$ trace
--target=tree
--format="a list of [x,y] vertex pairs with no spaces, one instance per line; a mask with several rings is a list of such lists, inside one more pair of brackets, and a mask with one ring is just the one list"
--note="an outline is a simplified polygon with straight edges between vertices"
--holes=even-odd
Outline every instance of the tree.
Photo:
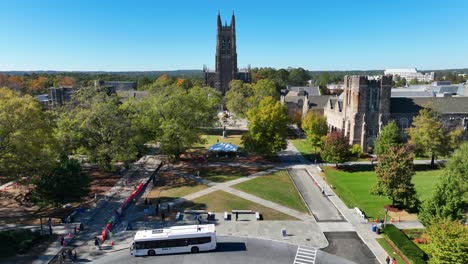
[[398,146],[403,143],[403,140],[400,133],[395,121],[390,121],[387,125],[383,127],[382,131],[379,134],[375,143],[375,148],[377,155],[379,155],[383,154],[387,151],[393,147]]
[[418,216],[418,217],[424,225],[428,225],[441,219],[445,219],[457,221],[465,221],[466,219],[465,211],[468,206],[468,143],[464,143],[459,149],[454,152],[449,161],[441,177],[436,185],[433,193],[430,198],[423,203],[422,209]]
[[321,155],[324,160],[330,163],[334,163],[338,168],[339,163],[343,163],[349,159],[350,155],[348,139],[340,132],[335,131],[330,133],[326,136],[323,149],[321,152]]
[[221,96],[220,92],[210,87],[195,87],[188,90],[188,91],[181,87],[167,87],[154,92],[136,105],[139,112],[138,117],[140,125],[150,135],[150,139],[160,143],[160,148],[162,152],[171,156],[175,159],[179,159],[181,154],[189,147],[202,142],[200,127],[207,126],[211,126],[215,120]]
[[245,117],[248,111],[251,107],[252,101],[248,99],[253,96],[254,92],[252,86],[249,84],[245,84],[240,80],[234,80],[230,82],[230,87],[229,91],[225,95],[226,106],[228,110],[236,114],[240,117]]
[[304,85],[308,81],[310,77],[307,71],[306,71],[302,68],[294,68],[296,69],[292,69],[289,74],[289,79],[290,85],[299,85],[297,86]]
[[255,105],[257,103],[266,97],[270,96],[278,100],[279,98],[279,94],[276,89],[275,83],[269,79],[262,79],[252,85],[253,92],[253,96],[255,101]]
[[17,178],[28,176],[33,176],[48,168],[56,156],[54,139],[52,135],[52,128],[55,126],[52,117],[41,109],[40,103],[29,95],[21,96],[7,88],[0,88],[0,175]]
[[328,131],[328,127],[326,117],[318,114],[312,111],[309,111],[302,121],[302,127],[306,133],[307,139],[312,145],[315,149],[322,147],[326,136]]
[[427,234],[429,238],[429,247],[430,256],[429,264],[463,264],[468,263],[468,226],[462,223],[454,221],[444,220],[431,225],[427,230]]
[[249,130],[242,138],[244,145],[247,150],[261,154],[269,155],[286,148],[287,144],[286,140],[288,119],[287,110],[280,102],[271,97],[267,97],[260,101],[259,105],[250,110],[247,115],[249,122],[248,126]]
[[60,203],[62,204],[70,202],[77,202],[81,200],[81,198],[89,192],[89,187],[90,179],[88,175],[82,172],[81,165],[77,160],[69,159],[65,156],[64,156],[61,161],[56,164],[51,170],[35,180],[36,187],[34,192],[37,198],[38,198],[42,201],[49,201],[57,204]]
[[56,133],[57,137],[64,147],[63,152],[67,153],[71,150],[76,153],[85,153],[92,162],[97,162],[102,169],[108,170],[112,169],[112,164],[119,161],[127,163],[135,159],[138,155],[141,148],[138,144],[144,143],[135,140],[138,136],[127,111],[120,103],[118,97],[115,95],[108,96],[104,91],[98,91],[93,88],[82,89],[74,96],[74,100],[68,107],[68,111],[63,111],[60,116]]
[[408,145],[404,145],[402,146],[392,146],[389,150],[384,152],[379,158],[379,162],[375,168],[378,180],[377,184],[372,188],[371,193],[382,196],[386,196],[392,200],[392,206],[395,206],[396,202],[410,209],[417,209],[419,202],[416,196],[416,192],[413,184],[411,180],[414,174],[413,153]]
[[447,133],[439,119],[438,113],[433,110],[429,108],[425,108],[419,111],[419,115],[414,118],[412,125],[413,126],[408,129],[408,133],[410,137],[410,143],[414,145],[416,151],[431,155],[431,166],[434,166],[435,155],[442,155],[447,153],[448,140]]

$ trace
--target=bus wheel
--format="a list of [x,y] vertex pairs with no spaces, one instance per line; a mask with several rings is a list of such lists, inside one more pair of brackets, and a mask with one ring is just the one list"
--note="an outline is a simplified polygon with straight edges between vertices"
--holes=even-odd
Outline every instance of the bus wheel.
[[155,255],[155,251],[153,250],[149,250],[148,253],[149,256],[154,256]]
[[197,247],[192,247],[191,250],[192,253],[198,253],[199,252],[199,248]]

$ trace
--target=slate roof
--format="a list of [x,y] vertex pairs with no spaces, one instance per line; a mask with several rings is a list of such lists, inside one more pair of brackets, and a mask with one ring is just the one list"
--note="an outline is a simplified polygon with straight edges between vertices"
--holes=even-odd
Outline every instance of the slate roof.
[[297,92],[303,91],[307,92],[309,96],[321,96],[319,88],[314,86],[289,86],[288,85],[287,90]]
[[414,98],[391,98],[391,105],[390,109],[391,113],[412,113],[416,114],[423,108],[427,106],[432,105],[438,112],[443,113],[464,113],[468,114],[468,97],[416,97]]
[[333,96],[326,95],[322,96],[317,96],[309,97],[309,109],[314,110],[320,109],[324,109],[326,106],[330,98],[336,98],[336,96]]

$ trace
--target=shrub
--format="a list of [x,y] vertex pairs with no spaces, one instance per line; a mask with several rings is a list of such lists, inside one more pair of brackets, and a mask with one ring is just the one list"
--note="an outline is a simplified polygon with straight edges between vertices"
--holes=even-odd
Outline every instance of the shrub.
[[353,157],[360,158],[362,153],[361,150],[361,146],[358,144],[354,144],[350,149],[351,154]]
[[0,232],[0,257],[7,257],[12,256],[18,253],[24,253],[28,251],[40,237],[39,233],[24,229],[20,229],[16,230],[9,230]]
[[399,229],[392,225],[387,225],[384,230],[384,233],[403,254],[413,263],[417,264],[421,264],[426,263],[428,258],[427,254],[423,251],[415,244]]

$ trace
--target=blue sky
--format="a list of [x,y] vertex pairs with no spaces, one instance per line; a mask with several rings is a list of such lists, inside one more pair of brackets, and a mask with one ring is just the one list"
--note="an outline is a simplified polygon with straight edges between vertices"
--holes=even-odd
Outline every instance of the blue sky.
[[333,0],[321,1],[311,0],[297,1],[189,0],[185,1],[111,0],[0,0],[1,13],[0,20],[0,70],[95,70],[118,71],[201,69],[203,64],[214,67],[216,16],[219,9],[223,20],[229,20],[233,10],[236,14],[238,61],[239,68],[250,64],[254,67],[301,67],[311,70],[381,69],[403,67],[415,67],[422,69],[468,68],[468,0],[421,1],[396,1]]

